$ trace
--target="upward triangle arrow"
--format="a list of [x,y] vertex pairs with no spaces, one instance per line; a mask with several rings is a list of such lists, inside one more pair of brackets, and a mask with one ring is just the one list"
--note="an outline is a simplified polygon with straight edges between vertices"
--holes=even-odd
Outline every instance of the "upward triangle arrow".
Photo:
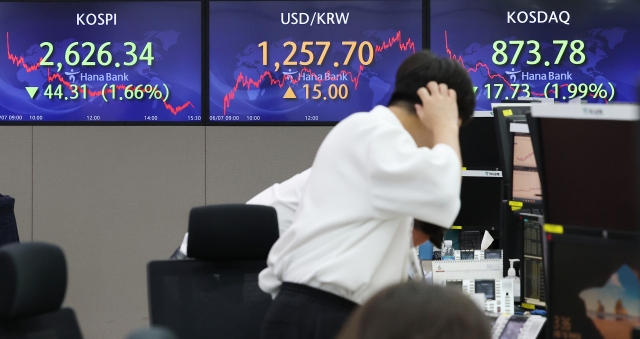
[[290,86],[284,95],[283,98],[288,99],[297,99],[297,97],[294,92],[292,88]]

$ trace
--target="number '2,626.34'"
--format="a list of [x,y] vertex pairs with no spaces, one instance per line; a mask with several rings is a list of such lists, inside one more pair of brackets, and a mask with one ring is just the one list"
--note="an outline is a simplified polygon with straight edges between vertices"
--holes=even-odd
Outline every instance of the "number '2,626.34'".
[[[81,48],[88,49],[86,56],[82,59],[80,54],[76,49],[80,42],[73,42],[66,47],[65,56],[65,61],[68,66],[75,66],[79,64],[82,66],[96,66],[96,60],[100,66],[110,66],[113,59],[111,52],[107,49],[111,44],[111,42],[105,42],[99,47],[96,55],[96,47],[94,43],[88,42],[82,43]],[[138,61],[146,61],[150,67],[154,59],[152,49],[152,42],[147,42],[139,55],[136,53],[137,47],[135,43],[131,42],[125,42],[124,46],[130,48],[126,53],[131,59],[123,62],[123,66],[132,66],[136,65]],[[40,62],[40,66],[54,66],[53,62],[49,60],[54,50],[53,44],[49,42],[42,42],[40,45],[41,48],[48,48],[47,52]],[[97,58],[92,59],[95,53]],[[117,68],[120,63],[116,63]]]

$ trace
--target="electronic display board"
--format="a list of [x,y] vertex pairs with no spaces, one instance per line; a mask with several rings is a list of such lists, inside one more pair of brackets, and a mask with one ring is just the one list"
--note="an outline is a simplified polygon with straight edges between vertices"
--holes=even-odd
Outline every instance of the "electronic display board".
[[422,0],[396,1],[210,1],[209,42],[209,91],[210,121],[217,124],[234,123],[335,123],[355,112],[371,110],[375,105],[386,105],[392,95],[397,68],[406,57],[422,49],[423,27]]
[[436,54],[454,59],[464,65],[472,78],[476,92],[477,110],[491,110],[491,103],[519,97],[552,98],[558,101],[568,101],[575,98],[599,103],[635,101],[634,88],[640,66],[640,20],[640,3],[635,1],[571,0],[543,0],[527,1],[505,0],[430,0],[430,47]]
[[4,43],[0,44],[0,123],[38,123],[57,122],[61,123],[140,122],[202,122],[202,3],[198,1],[146,1],[142,2],[0,2],[0,27]]

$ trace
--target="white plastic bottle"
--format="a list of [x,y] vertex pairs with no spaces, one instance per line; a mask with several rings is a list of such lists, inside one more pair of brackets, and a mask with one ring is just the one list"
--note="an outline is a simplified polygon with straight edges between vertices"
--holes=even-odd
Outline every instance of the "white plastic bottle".
[[441,253],[442,259],[443,260],[455,260],[455,254],[454,250],[452,246],[452,240],[446,240],[445,239],[443,248]]
[[520,278],[517,276],[513,265],[515,261],[521,261],[518,259],[509,259],[510,263],[510,267],[508,270],[508,274],[506,278],[509,279],[513,279],[514,299],[514,301],[519,302],[521,301],[521,291]]

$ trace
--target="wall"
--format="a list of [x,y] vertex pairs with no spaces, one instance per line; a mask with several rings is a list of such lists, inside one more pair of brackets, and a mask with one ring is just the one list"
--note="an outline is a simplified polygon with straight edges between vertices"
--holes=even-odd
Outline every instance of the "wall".
[[0,192],[16,197],[16,215],[21,241],[44,241],[60,245],[67,256],[69,281],[65,305],[76,311],[84,337],[94,339],[122,339],[133,329],[148,326],[146,279],[146,264],[151,260],[168,258],[178,246],[187,227],[188,214],[191,207],[207,204],[244,202],[263,189],[276,182],[280,182],[310,166],[317,149],[331,127],[288,127],[88,126],[1,126],[0,131]]

